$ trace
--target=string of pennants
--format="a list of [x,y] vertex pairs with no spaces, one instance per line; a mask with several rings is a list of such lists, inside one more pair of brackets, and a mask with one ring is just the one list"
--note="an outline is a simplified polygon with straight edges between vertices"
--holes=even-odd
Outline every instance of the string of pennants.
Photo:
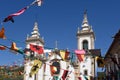
[[[22,55],[25,55],[24,53],[29,54],[28,52],[31,51],[31,52],[37,52],[38,54],[43,54],[45,52],[43,47],[42,46],[37,46],[37,45],[30,44],[30,49],[24,49],[24,50],[22,50],[18,48],[15,42],[12,42],[11,47],[5,46],[6,45],[0,44],[1,46],[0,46],[0,50],[6,50],[6,48],[9,49],[15,52],[22,54]],[[68,56],[70,52],[67,51],[64,51],[64,50],[60,50],[60,55],[62,58],[64,60],[69,57]],[[78,57],[80,61],[83,61],[83,57],[80,58],[80,53],[82,53],[82,55],[85,54],[85,51],[83,50],[82,51],[77,51],[77,50],[75,51],[77,55],[79,55],[79,57]],[[34,72],[32,71],[32,69],[31,69],[31,75],[36,73],[36,71]],[[4,33],[2,33],[2,36]],[[3,36],[1,38],[3,38],[4,39]],[[49,52],[49,51],[46,51],[46,52]],[[52,55],[52,54],[49,54],[49,55]],[[4,32],[3,30],[2,32]],[[67,53],[67,55],[65,53]],[[38,68],[40,68],[40,66]],[[55,68],[55,67],[52,67]],[[34,66],[33,67],[34,68]],[[4,30],[4,29],[3,29]],[[5,35],[4,35],[5,36]],[[5,39],[6,39],[6,38]],[[31,55],[30,56],[31,56]]]
[[[35,52],[39,55],[43,54],[47,52],[48,52],[49,57],[50,55],[51,57],[52,53],[51,54],[52,50],[47,49],[49,50],[43,50],[45,49],[41,46],[37,46],[37,45],[30,44],[30,49],[26,49],[26,48],[23,50],[19,49],[14,41],[13,43],[12,41],[11,47],[10,47],[0,44],[1,46],[0,45],[0,50],[5,50],[7,48],[11,50],[21,54],[25,56],[26,57],[32,58],[30,57],[34,58],[33,61],[35,59],[34,54]],[[71,59],[70,55],[69,57],[70,52],[67,50],[60,50],[58,51],[60,55],[64,61],[69,58]],[[84,57],[85,52],[86,54],[85,50],[76,50],[73,52],[77,54],[76,55],[78,58],[80,62],[83,61]],[[30,50],[33,54],[34,55],[30,55],[29,51],[30,53]],[[34,73],[31,71],[31,75],[34,74],[35,74],[36,70]],[[40,67],[41,66],[37,67],[40,68]],[[54,67],[53,67],[54,69],[56,68]],[[38,60],[41,61],[43,60]],[[27,57],[26,55],[27,53]]]
[[[26,48],[23,50],[17,47],[16,43],[14,42],[12,42],[11,45],[11,47],[6,46],[2,44],[0,44],[1,46],[0,45],[0,50],[6,50],[6,48],[18,53],[15,54],[19,53],[25,56],[25,55],[30,56],[33,54],[33,57],[36,52],[37,54],[35,55],[40,55],[45,53],[49,53],[48,54],[50,57],[52,55],[52,51],[53,51],[55,50],[51,48],[51,49],[44,47],[47,49],[45,49],[41,46],[36,45],[32,44],[30,44],[30,48],[28,49]],[[72,53],[67,50],[58,50],[58,52],[63,60],[65,61],[66,59],[70,58],[70,53]],[[83,61],[85,52],[84,50],[75,50],[75,52],[80,62]]]
[[[42,46],[38,46],[36,45],[30,44],[30,49],[28,49],[22,50],[17,47],[15,42],[12,42],[11,47],[12,48],[10,48],[6,46],[1,44],[0,49],[1,50],[5,50],[7,48],[11,50],[19,53],[22,54],[26,53],[27,55],[27,51],[31,51],[36,52],[39,54],[43,54],[44,52],[44,48]],[[80,62],[83,61],[85,52],[84,50],[76,50],[73,52],[77,54],[76,55],[78,59]],[[60,55],[63,59],[63,61],[66,57],[67,56],[69,55],[67,51],[61,50],[60,51]],[[6,39],[5,33],[5,29],[3,27],[2,30],[0,32],[0,38],[5,39]],[[104,61],[101,59],[103,58],[97,58],[97,62],[101,64],[102,64],[103,67],[104,63],[103,65]],[[67,54],[65,54],[66,51]],[[51,55],[50,53],[49,55]],[[70,53],[70,52],[69,51],[69,53]],[[30,56],[31,56],[31,55],[30,54]],[[72,55],[72,57],[73,57],[73,56]]]
[[[30,50],[38,53],[39,54],[43,54],[44,52],[43,48],[40,46],[38,46],[30,44],[30,49],[29,49],[22,50],[17,47],[16,48],[16,44],[17,43],[13,42],[12,41],[11,48],[8,47],[1,44],[3,46],[0,46],[0,49],[3,50],[6,48],[7,48],[13,51],[17,52],[21,54],[27,53],[28,50]],[[15,13],[9,15],[2,21],[4,22],[8,22],[9,21],[14,22],[14,21],[13,17],[18,16],[25,12],[28,8],[36,4],[39,6],[41,6],[41,5],[43,1],[44,0],[36,0],[32,2],[32,3],[25,7],[21,9]],[[74,54],[75,52],[77,56],[77,57],[80,62],[83,61],[84,56],[85,52],[84,50],[80,50],[79,52],[79,50],[75,50]],[[2,29],[0,31],[0,38],[5,39],[6,39],[5,32],[5,30],[3,26]],[[60,55],[63,59],[64,60],[65,59],[67,55],[63,55],[66,53],[64,51],[60,50]],[[37,49],[38,47],[39,49],[40,50]]]
[[[0,44],[1,46],[0,46],[0,50],[5,50],[7,48],[11,50],[21,54],[24,55],[24,53],[27,53],[27,52],[32,51],[32,52],[37,52],[38,54],[43,54],[44,53],[44,50],[43,50],[44,48],[42,46],[37,46],[37,45],[30,44],[30,49],[24,49],[24,50],[22,50],[18,48],[15,42],[12,42],[11,47],[5,46],[6,45]],[[64,61],[66,58],[68,58],[67,56],[69,55],[70,52],[67,51],[64,51],[64,50],[60,50],[60,55]],[[81,51],[80,52],[76,50],[75,52],[77,53],[78,56],[82,52],[83,54],[85,54],[85,51]],[[3,34],[5,36],[3,32],[4,32],[4,29],[2,29],[2,37],[0,37],[4,39]],[[32,75],[32,74],[35,74],[36,71],[34,72],[34,71],[31,71],[31,73],[30,74]],[[78,57],[81,62],[83,59],[82,58]],[[52,54],[49,54],[49,55],[52,55]],[[65,53],[67,53],[67,55]],[[38,68],[40,68],[40,66]],[[34,66],[33,66],[34,69]],[[52,67],[55,68],[55,67]],[[6,39],[6,38],[5,38]],[[65,55],[64,54],[65,54]],[[30,56],[31,56],[31,55]],[[32,69],[31,69],[32,70]],[[37,69],[38,70],[38,69]]]
[[[7,48],[13,51],[21,54],[27,57],[29,56],[30,57],[34,57],[34,52],[38,53],[39,55],[44,53],[48,53],[49,56],[53,54],[51,53],[52,51],[53,50],[55,49],[50,48],[52,49],[51,51],[49,48],[44,47],[44,48],[41,46],[30,44],[30,49],[24,48],[26,49],[22,50],[19,48],[17,46],[15,42],[12,42],[11,47],[8,47],[2,44],[0,44],[1,46],[0,45],[0,50],[5,50]],[[85,50],[74,50],[74,52],[71,52],[67,50],[59,50],[59,53],[63,60],[67,59],[68,58],[73,59],[73,54],[75,53],[77,57],[80,62],[84,60],[84,56],[86,52]],[[104,67],[104,61],[102,57],[101,59],[98,55],[98,57],[96,57],[96,59],[98,63],[98,67]],[[71,57],[70,58],[70,53],[72,53]],[[2,38],[3,38],[3,36],[1,37],[1,36],[0,34],[0,38]]]
[[41,5],[43,2],[43,0],[36,0],[32,2],[32,3],[25,7],[21,9],[15,13],[9,15],[2,21],[5,22],[12,21],[10,22],[14,23],[14,21],[13,17],[18,16],[22,14],[28,9],[32,6],[37,4],[38,6],[42,6]]
[[[30,44],[30,49],[26,49],[23,51],[16,47],[16,43],[14,42],[11,44],[11,47],[14,45],[15,47],[13,47],[13,49],[1,44],[1,46],[0,46],[0,50],[5,50],[7,47],[8,49],[12,49],[14,51],[18,52],[18,53],[23,54],[25,53],[24,51],[28,51],[31,50],[31,51],[34,51],[37,52],[38,54],[43,54],[44,53],[44,50],[43,49],[46,48],[47,49],[46,47],[43,48],[43,47]],[[79,60],[80,62],[83,61],[84,58],[85,51],[82,50],[80,50],[80,53],[79,50],[76,50],[74,52],[70,52],[70,53],[73,53],[73,54],[76,53],[77,57]],[[102,57],[99,56],[98,57],[96,57],[97,63],[98,63],[98,67],[104,67],[104,64],[106,64],[104,63],[104,59]],[[0,30],[0,38],[2,38],[2,39],[6,39],[6,36],[5,36],[5,30],[4,27]],[[60,50],[60,55],[61,55],[61,57],[64,59],[67,56],[63,55],[65,52],[64,50]],[[116,60],[113,57],[111,57],[112,61],[117,64]],[[39,50],[36,49],[38,47],[38,48],[41,48]],[[48,48],[49,49],[49,48]],[[52,48],[51,49],[52,49]],[[27,52],[26,52],[27,53]],[[50,54],[49,54],[50,55]],[[73,56],[72,56],[73,57]]]
[[[12,21],[10,22],[14,23],[14,21],[13,17],[18,16],[22,14],[28,9],[32,6],[35,5],[41,6],[41,5],[43,1],[44,0],[36,0],[34,1],[29,5],[23,8],[16,12],[9,15],[5,18],[4,18],[3,22],[5,22]],[[1,46],[0,45],[0,50],[6,50],[6,48],[18,53],[23,54],[24,52],[17,47],[16,48],[16,43],[12,42],[11,47],[6,46],[2,44],[0,44]],[[0,31],[0,38],[5,39],[6,39],[5,32],[5,30],[3,26],[2,29]],[[1,23],[2,25],[2,22]]]
[[[35,59],[32,60],[36,59],[33,57],[34,56],[34,52],[36,52],[40,55],[45,53],[48,52],[49,52],[48,55],[50,56],[53,54],[51,52],[53,51],[49,50],[45,51],[43,47],[42,46],[38,46],[36,45],[30,44],[30,49],[26,49],[26,48],[23,50],[19,49],[14,41],[13,43],[12,41],[11,47],[8,47],[4,45],[0,44],[1,46],[0,45],[1,49],[0,47],[1,50],[5,50],[7,48],[21,54],[25,56],[27,53],[27,57],[26,55],[27,58],[29,53],[27,52],[32,51],[33,53],[33,56],[32,57]],[[70,52],[66,50],[65,51],[63,50],[59,50],[59,53],[62,58],[64,61],[69,58],[71,58],[69,56]],[[75,50],[75,52],[80,62],[83,61],[84,56],[83,56],[86,52],[83,50]],[[31,56],[30,54],[29,57],[30,59],[31,57]],[[40,67],[41,66],[37,67],[40,68]],[[43,60],[38,60],[41,61]],[[81,56],[82,54],[82,58]],[[43,61],[43,63],[44,63],[44,62]],[[55,68],[55,67],[54,66],[54,68]]]
[[[34,5],[36,5],[41,6],[43,2],[43,0],[34,0],[32,3],[25,7],[16,12],[9,15],[5,18],[4,18],[3,22],[5,22],[12,21],[10,22],[14,23],[14,21],[13,17],[18,16],[22,14],[29,8]],[[1,46],[0,45],[0,50],[5,50],[7,48],[15,52],[17,52],[21,54],[25,53],[24,52],[18,48],[16,47],[16,43],[13,42],[11,45],[11,47],[8,47],[2,44],[0,44]],[[5,39],[6,39],[5,33],[5,29],[3,26],[0,30],[0,38]],[[2,23],[2,22],[1,21],[1,23]]]
[[[1,46],[0,45],[0,50],[5,50],[7,48],[11,50],[19,53],[22,54],[26,53],[27,55],[27,51],[31,51],[36,52],[39,54],[43,54],[44,52],[43,48],[44,49],[42,46],[38,46],[36,45],[30,44],[30,49],[28,49],[22,50],[17,47],[15,42],[12,42],[11,47],[8,47],[2,44],[0,44]],[[80,51],[78,51],[76,50],[75,52],[78,57],[79,61],[83,61],[84,56],[85,52],[84,50]],[[5,29],[3,27],[2,30],[0,32],[0,38],[5,39],[6,39],[5,33]],[[66,57],[67,56],[68,56],[68,54],[66,55],[65,52],[65,51],[61,50],[60,49],[60,54],[63,59],[63,61]],[[66,51],[66,52],[67,53],[69,52]],[[65,55],[64,56],[64,54],[65,54]]]
[[[48,51],[45,50],[45,46],[44,48],[41,46],[30,44],[30,48],[28,49],[26,48],[23,50],[17,47],[16,43],[14,42],[12,42],[11,45],[11,47],[5,46],[7,45],[0,44],[1,46],[0,45],[0,50],[6,50],[6,48],[18,53],[22,54],[25,58],[35,58],[33,59],[37,58],[37,56],[35,57],[35,53],[37,53],[36,55],[40,55],[46,53],[48,53],[49,57],[50,56],[52,55],[52,51],[48,50]],[[67,50],[59,50],[59,54],[64,62],[65,61],[67,60],[65,59],[71,59],[73,58],[73,54],[71,57],[70,54],[71,53],[75,53],[80,63],[81,62],[84,60],[84,56],[86,52],[85,50],[74,50],[74,52],[71,52]],[[12,21],[10,22],[14,23],[14,21],[13,17],[18,16],[22,14],[28,9],[32,6],[36,4],[39,6],[41,6],[42,2],[42,0],[36,0],[34,1],[29,5],[21,9],[15,13],[9,15],[2,21],[5,22]],[[34,60],[34,65],[36,66],[32,66],[30,73],[30,76],[32,76],[32,75],[37,73],[38,69],[41,68],[42,64],[42,63],[46,63],[45,62],[41,62],[44,60],[41,60],[42,58],[40,60]],[[97,60],[98,66],[99,67],[104,67],[105,62],[104,62],[103,58],[102,58],[98,56],[95,58]],[[5,39],[7,39],[5,34],[5,30],[3,26],[2,29],[0,31],[0,38]],[[65,80],[66,76],[67,78],[68,70],[64,70],[63,76],[64,75],[63,77],[62,75],[62,79]],[[50,65],[51,67],[52,69],[53,67],[53,73],[57,70],[55,66]],[[80,79],[82,78],[78,77],[79,80],[82,80]],[[86,80],[88,80],[85,76],[84,76]],[[54,78],[57,78],[55,75]],[[34,72],[34,68],[36,68],[35,70]],[[47,65],[49,65],[48,63]]]

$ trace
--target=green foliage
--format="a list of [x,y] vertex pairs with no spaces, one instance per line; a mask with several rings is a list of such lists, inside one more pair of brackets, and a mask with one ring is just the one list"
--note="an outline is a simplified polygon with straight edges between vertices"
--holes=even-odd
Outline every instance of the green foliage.
[[24,73],[23,75],[24,69],[23,65],[22,67],[16,66],[9,67],[3,66],[1,67],[0,65],[0,80],[23,80],[23,77]]

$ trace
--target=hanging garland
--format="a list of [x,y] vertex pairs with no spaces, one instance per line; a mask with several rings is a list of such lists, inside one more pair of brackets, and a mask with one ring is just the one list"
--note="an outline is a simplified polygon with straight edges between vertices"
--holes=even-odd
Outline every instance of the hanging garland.
[[[17,47],[15,42],[12,42],[11,47],[6,46],[2,44],[0,44],[1,46],[0,45],[0,50],[6,50],[6,48],[21,54],[26,58],[29,57],[27,58],[31,58],[35,59],[39,57],[40,57],[42,56],[39,56],[35,57],[34,54],[36,52],[40,55],[44,53],[43,49],[43,47],[35,45],[30,44],[30,49],[26,49],[22,50]],[[18,16],[24,13],[27,9],[33,5],[38,4],[36,5],[41,6],[42,0],[35,0],[35,1],[30,4],[30,5],[25,7],[21,9],[15,13],[9,15],[2,21],[5,22],[12,21],[10,22],[14,23],[14,21],[13,17]],[[69,57],[71,60],[71,62],[73,58],[73,53],[76,53],[76,55],[81,63],[82,60],[83,62],[84,57],[85,51],[81,54],[81,52],[77,53],[79,52],[70,52],[68,53],[72,53],[72,56],[70,57]],[[65,54],[68,54],[66,52],[68,51],[63,50],[59,50],[60,52],[59,53],[62,59],[65,61],[68,57],[69,56]],[[6,39],[4,26],[0,31],[0,38],[5,39]],[[36,67],[37,69],[37,71],[40,67],[40,65],[39,67],[37,63],[36,65],[32,67],[31,71],[33,71]],[[66,80],[63,78],[66,77],[67,77],[68,71],[69,70],[63,70],[67,72],[64,73],[64,77],[62,75],[63,80]],[[28,52],[30,52],[30,56],[26,56],[28,55],[24,54]],[[98,58],[97,61],[101,63],[103,62],[100,62],[100,58]],[[32,75],[36,73],[35,71],[34,73],[30,73],[30,75]],[[39,61],[44,61],[42,60],[44,58],[41,58],[41,59],[39,58],[40,59]],[[55,79],[59,77],[55,76],[54,76]],[[45,47],[44,48],[48,49],[50,48]],[[85,75],[85,79],[88,80],[86,77]],[[51,48],[51,49],[55,50],[52,48]],[[81,77],[77,78],[80,79],[80,78]],[[51,55],[50,53],[49,55]],[[79,53],[79,57],[78,55]]]
[[36,5],[41,6],[42,2],[42,0],[36,0],[34,1],[29,5],[21,9],[15,13],[9,15],[2,21],[5,22],[12,21],[10,22],[14,23],[14,21],[13,17],[18,16],[24,13],[27,9],[33,5],[38,4]]

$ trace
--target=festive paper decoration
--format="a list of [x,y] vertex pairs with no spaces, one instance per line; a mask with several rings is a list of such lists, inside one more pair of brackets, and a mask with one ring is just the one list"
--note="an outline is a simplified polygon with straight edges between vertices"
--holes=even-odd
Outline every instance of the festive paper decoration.
[[30,77],[32,77],[32,75],[36,74],[41,67],[42,66],[42,62],[39,60],[34,60],[34,64],[31,69],[30,73]]
[[14,19],[13,18],[14,16],[18,16],[24,13],[26,10],[27,9],[31,6],[35,4],[38,4],[36,5],[41,6],[42,2],[42,0],[35,0],[35,1],[30,4],[30,5],[25,7],[21,9],[15,13],[9,15],[2,21],[5,22],[12,21],[10,22],[14,23]]
[[3,22],[12,21],[10,22],[14,23],[14,21],[13,17],[16,16],[20,15],[26,11],[27,7],[24,8],[15,13],[11,14],[3,20]]
[[30,5],[30,6],[36,4],[39,6],[41,6],[41,5],[43,1],[44,0],[37,0],[33,1]]
[[67,80],[66,79],[68,73],[68,70],[64,70],[62,77],[63,80]]
[[4,46],[0,46],[0,50],[6,50],[6,47]]
[[85,54],[85,50],[75,50],[76,55],[77,54],[82,54],[80,55]]
[[3,26],[2,29],[0,31],[0,38],[5,39],[6,39],[5,32],[5,30]]
[[15,42],[12,42],[11,47],[10,49],[17,52],[21,54],[25,53],[23,52],[25,51],[21,50],[17,47]]
[[85,80],[88,80],[87,76],[84,76]]
[[58,76],[53,76],[53,80],[60,80]]
[[104,67],[105,63],[103,58],[100,57],[96,57],[98,67]]
[[44,0],[35,0],[38,6],[42,6],[41,5],[43,1]]
[[56,67],[52,65],[50,65],[51,74],[53,77],[53,74],[57,71],[57,67]]
[[80,77],[78,77],[78,80],[82,80],[82,78]]
[[70,52],[66,50],[67,51],[63,50],[60,50],[60,56],[61,56],[63,60],[65,60],[69,58],[69,54]]
[[83,61],[85,52],[84,50],[75,50],[75,52],[77,56],[77,57],[80,62]]
[[43,54],[44,52],[44,50],[42,46],[41,46],[30,44],[30,49],[33,51],[38,53],[39,54]]

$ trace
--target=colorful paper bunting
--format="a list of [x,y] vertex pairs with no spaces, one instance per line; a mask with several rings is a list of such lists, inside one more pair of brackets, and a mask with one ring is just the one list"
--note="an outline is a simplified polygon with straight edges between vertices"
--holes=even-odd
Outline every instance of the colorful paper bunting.
[[42,2],[42,0],[35,0],[35,1],[30,4],[30,5],[25,7],[21,9],[15,13],[9,15],[2,21],[5,22],[12,21],[10,22],[14,23],[14,19],[13,18],[14,16],[18,16],[25,12],[26,10],[27,9],[31,6],[35,4],[38,4],[36,5],[41,6]]
[[89,79],[85,76],[84,75],[85,80],[87,80]]
[[13,17],[16,16],[20,15],[26,11],[27,7],[24,8],[15,13],[11,14],[2,21],[5,22],[12,21],[10,22],[14,23],[14,21]]
[[39,54],[43,54],[44,52],[44,50],[42,46],[41,46],[30,44],[30,49],[33,51],[38,53]]
[[69,54],[70,52],[66,50],[67,51],[63,50],[60,50],[60,56],[61,56],[63,60],[65,60],[69,58]]
[[42,62],[39,60],[34,60],[34,64],[31,69],[30,73],[30,77],[32,77],[32,75],[36,74],[41,67],[42,66]]
[[104,59],[103,59],[100,57],[96,57],[98,67],[104,67],[105,64]]
[[12,42],[11,47],[10,49],[17,52],[21,54],[25,53],[23,52],[25,51],[21,50],[17,47],[15,42]]
[[61,56],[64,61],[65,59],[65,51],[61,50],[60,51],[60,56]]
[[82,78],[80,77],[78,77],[78,80],[82,80]]
[[67,80],[66,79],[68,73],[68,70],[64,70],[62,77],[63,80]]
[[53,80],[60,80],[58,76],[53,76]]
[[0,38],[5,39],[6,39],[5,34],[5,30],[3,26],[2,29],[0,31]]
[[4,46],[0,46],[0,50],[5,50],[7,48]]
[[40,6],[41,6],[43,0],[36,0],[37,5]]
[[75,50],[76,55],[78,59],[80,62],[83,61],[85,52],[84,50]]
[[54,76],[52,75],[56,73],[54,72],[57,72],[57,67],[56,67],[52,65],[50,65],[51,75]]
[[85,54],[85,50],[75,50],[75,53],[78,54]]

